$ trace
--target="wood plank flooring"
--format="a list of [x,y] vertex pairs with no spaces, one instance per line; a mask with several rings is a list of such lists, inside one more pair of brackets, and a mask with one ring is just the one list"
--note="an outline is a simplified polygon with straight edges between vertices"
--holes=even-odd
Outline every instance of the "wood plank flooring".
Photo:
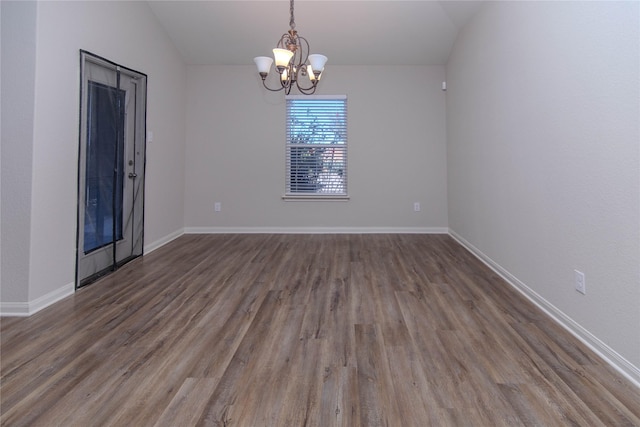
[[640,392],[449,237],[443,235],[186,235],[28,318],[1,318],[1,348],[0,421],[5,426],[346,426],[640,426]]

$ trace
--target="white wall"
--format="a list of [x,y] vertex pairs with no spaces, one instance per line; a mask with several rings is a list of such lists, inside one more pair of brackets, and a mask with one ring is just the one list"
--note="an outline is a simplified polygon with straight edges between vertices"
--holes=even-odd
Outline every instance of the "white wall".
[[[1,101],[9,103],[20,102],[23,96],[33,96],[33,134],[30,142],[27,129],[22,131],[21,140],[32,152],[30,209],[21,235],[3,244],[26,244],[20,240],[28,238],[29,258],[19,263],[4,263],[6,248],[3,252],[2,303],[26,301],[5,298],[27,298],[29,303],[73,286],[75,270],[79,95],[79,48],[148,74],[147,128],[154,132],[154,141],[148,145],[147,160],[145,222],[145,245],[182,230],[183,226],[184,149],[186,69],[177,52],[157,23],[147,4],[142,2],[41,2],[36,4],[35,53],[35,78],[29,78],[33,64],[25,65],[28,87],[25,93],[3,92]],[[24,184],[18,186],[6,185],[3,180],[3,205],[25,190]],[[11,37],[34,38],[34,25],[28,25],[10,32]],[[23,8],[28,6],[6,8],[3,1],[3,20],[14,20],[13,8]],[[6,81],[3,73],[3,86],[21,83],[16,75]],[[30,168],[23,155],[17,160]],[[28,49],[24,55],[34,55]],[[6,36],[3,24],[3,41]]]
[[[445,96],[441,89],[445,67],[408,66],[392,67],[329,66],[317,94],[346,94],[348,98],[348,180],[350,200],[346,202],[283,202],[284,184],[285,105],[283,92],[271,93],[263,89],[254,66],[192,66],[188,67],[186,215],[187,231],[276,229],[327,230],[333,229],[447,231]],[[421,212],[413,212],[413,201],[421,202]],[[222,202],[222,212],[214,212],[215,201]]]
[[[527,288],[585,338],[609,351],[640,381],[640,212],[640,63],[639,4],[635,2],[493,2],[486,5],[459,36],[447,66],[448,195],[450,228],[461,238]],[[586,273],[586,296],[574,291],[574,268]]]
[[[1,67],[1,172],[2,191],[1,230],[0,242],[2,246],[0,270],[2,274],[0,283],[28,283],[29,273],[31,199],[31,190],[33,166],[32,161],[32,146],[34,121],[34,88],[36,49],[35,33],[37,8],[35,2],[10,2],[2,1],[0,7],[2,12]],[[15,302],[28,300],[28,286],[0,286],[0,301],[11,301]]]

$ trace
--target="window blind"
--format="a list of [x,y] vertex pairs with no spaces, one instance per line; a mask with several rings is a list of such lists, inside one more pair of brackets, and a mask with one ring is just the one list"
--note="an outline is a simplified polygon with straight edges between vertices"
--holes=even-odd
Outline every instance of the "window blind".
[[342,96],[288,96],[286,100],[286,115],[287,119],[286,140],[286,195],[313,196],[320,198],[330,196],[347,196],[347,97]]

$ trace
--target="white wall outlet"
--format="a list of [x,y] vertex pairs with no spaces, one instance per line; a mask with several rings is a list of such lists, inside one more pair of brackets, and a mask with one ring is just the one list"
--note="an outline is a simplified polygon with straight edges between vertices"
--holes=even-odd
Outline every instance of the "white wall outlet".
[[414,210],[415,212],[419,212],[421,210],[420,203],[418,202],[414,202]]
[[221,203],[219,202],[215,202],[214,205],[214,211],[217,212],[221,212]]
[[576,291],[580,292],[582,294],[586,294],[586,288],[585,277],[584,273],[574,269],[575,287]]

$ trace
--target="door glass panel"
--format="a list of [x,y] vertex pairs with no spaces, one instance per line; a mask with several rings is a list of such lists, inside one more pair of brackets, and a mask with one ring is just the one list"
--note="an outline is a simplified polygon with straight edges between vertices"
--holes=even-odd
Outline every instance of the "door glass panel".
[[86,173],[85,186],[84,253],[87,253],[122,239],[122,211],[124,168],[123,162],[124,142],[124,103],[125,91],[92,81],[88,82]]

